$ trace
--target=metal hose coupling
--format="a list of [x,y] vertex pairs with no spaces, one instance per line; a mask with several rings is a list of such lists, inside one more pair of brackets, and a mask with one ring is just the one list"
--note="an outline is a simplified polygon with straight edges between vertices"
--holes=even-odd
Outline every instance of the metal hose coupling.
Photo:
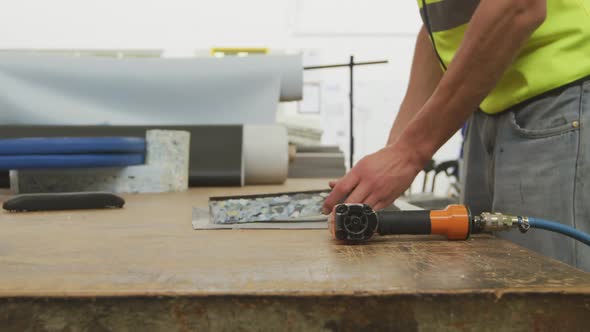
[[507,231],[514,228],[517,228],[523,233],[527,232],[530,228],[528,217],[517,216],[507,215],[501,213],[497,213],[483,212],[481,215],[474,218],[474,222],[476,229],[482,232],[490,232]]
[[518,223],[518,217],[515,216],[505,215],[501,213],[497,213],[483,212],[479,217],[480,220],[476,220],[476,223],[483,232],[487,232],[506,231],[511,229],[517,227]]

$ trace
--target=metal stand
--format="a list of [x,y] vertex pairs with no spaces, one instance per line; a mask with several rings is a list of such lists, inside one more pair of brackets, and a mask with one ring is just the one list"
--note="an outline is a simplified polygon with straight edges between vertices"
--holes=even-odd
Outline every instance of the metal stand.
[[349,164],[351,169],[353,167],[354,153],[354,110],[354,67],[359,66],[381,64],[386,64],[389,62],[387,60],[367,62],[354,62],[354,55],[351,55],[349,63],[345,64],[324,65],[318,66],[312,66],[304,67],[304,70],[311,70],[331,68],[349,67],[349,110],[350,122],[349,120],[350,128],[350,139],[349,137],[350,147]]

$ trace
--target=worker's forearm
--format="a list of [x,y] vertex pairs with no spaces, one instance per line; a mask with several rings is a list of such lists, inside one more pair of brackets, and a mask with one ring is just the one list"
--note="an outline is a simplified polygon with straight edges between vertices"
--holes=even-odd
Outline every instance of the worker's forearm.
[[411,151],[417,163],[426,163],[432,156],[462,125],[494,87],[515,58],[524,43],[545,18],[545,0],[483,0],[474,15],[455,56],[433,94],[416,116],[414,116],[397,141],[402,151]]
[[388,138],[387,145],[392,145],[405,128],[412,118],[416,115],[433,93],[443,74],[441,67],[434,51],[426,30],[423,26],[417,37],[408,87],[405,96],[391,130]]

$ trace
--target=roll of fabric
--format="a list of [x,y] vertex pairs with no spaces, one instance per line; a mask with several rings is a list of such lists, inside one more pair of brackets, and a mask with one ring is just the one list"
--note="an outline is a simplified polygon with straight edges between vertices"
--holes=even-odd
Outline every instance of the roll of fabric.
[[273,184],[284,183],[287,178],[289,163],[289,152],[287,132],[286,128],[282,126],[272,125],[245,125],[243,129],[243,169],[244,167],[243,180],[244,184]]
[[172,59],[76,57],[61,55],[38,55],[12,53],[0,55],[0,123],[30,125],[183,125],[273,124],[278,102],[302,99],[303,73],[302,59],[300,55],[277,55],[242,57]]

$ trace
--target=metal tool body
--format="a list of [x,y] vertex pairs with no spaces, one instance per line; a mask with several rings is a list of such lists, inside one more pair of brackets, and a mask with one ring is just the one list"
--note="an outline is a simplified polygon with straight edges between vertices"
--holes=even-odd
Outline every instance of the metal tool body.
[[466,240],[473,233],[506,231],[517,228],[524,234],[531,228],[543,229],[565,235],[590,246],[590,235],[574,228],[557,222],[533,217],[504,215],[500,213],[493,213],[485,212],[478,216],[473,216],[467,207],[460,205],[450,205],[443,210],[403,211],[374,211],[370,206],[361,204],[338,204],[329,218],[329,228],[333,238],[350,243],[361,243],[369,239],[376,233],[381,235],[408,234],[436,234],[445,236],[448,240]]
[[330,231],[335,239],[352,242],[360,242],[368,240],[376,233],[381,235],[404,234],[438,234],[446,236],[449,240],[466,240],[475,228],[474,219],[466,207],[459,205],[450,205],[445,210],[419,211],[374,211],[370,206],[361,204],[339,204],[335,209],[329,220]]

